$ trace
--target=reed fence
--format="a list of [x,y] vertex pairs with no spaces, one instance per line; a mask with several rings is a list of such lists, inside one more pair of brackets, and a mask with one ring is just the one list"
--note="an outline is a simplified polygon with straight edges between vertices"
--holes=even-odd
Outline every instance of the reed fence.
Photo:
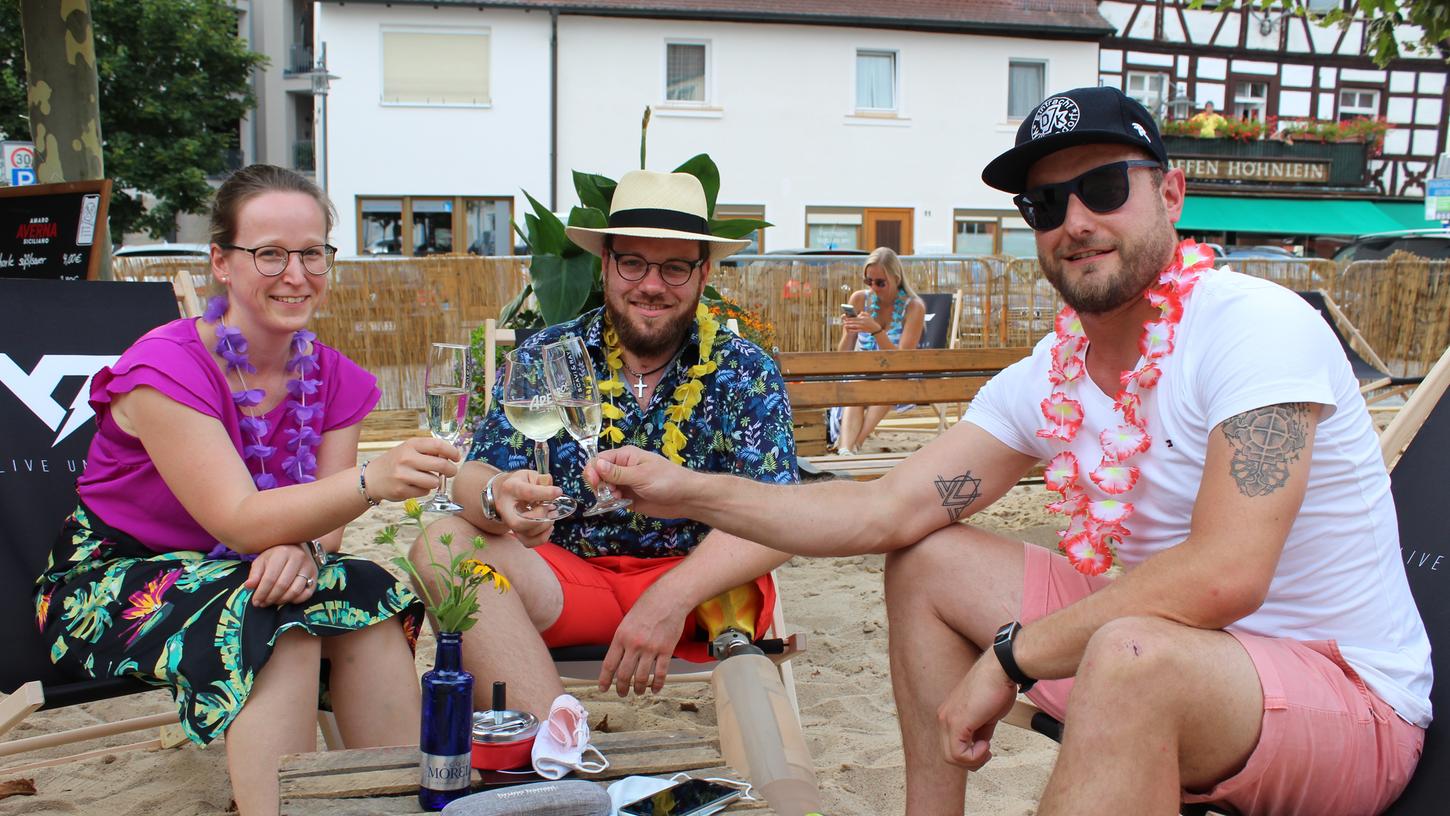
[[[467,342],[470,331],[498,313],[526,284],[528,257],[445,256],[415,259],[339,261],[325,302],[313,322],[318,335],[379,377],[385,409],[421,407],[424,360],[429,342]],[[1385,261],[1357,262],[1345,268],[1323,259],[1244,259],[1232,263],[1237,270],[1296,289],[1325,289],[1375,350],[1398,375],[1424,374],[1450,343],[1450,263],[1402,255]],[[740,256],[726,262],[712,274],[711,284],[774,326],[782,352],[833,350],[840,338],[839,305],[863,282],[860,256]],[[1030,345],[1050,331],[1060,302],[1035,260],[990,256],[907,257],[902,259],[908,276],[919,292],[962,292],[962,310],[955,344],[962,349]],[[113,261],[118,279],[169,280],[175,270],[187,270],[203,292],[211,278],[204,260],[123,258]]]

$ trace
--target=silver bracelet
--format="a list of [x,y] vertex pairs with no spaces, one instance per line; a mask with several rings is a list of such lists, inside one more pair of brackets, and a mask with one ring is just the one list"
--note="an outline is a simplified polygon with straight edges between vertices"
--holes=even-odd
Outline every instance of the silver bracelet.
[[368,463],[364,462],[359,468],[358,492],[370,507],[375,507],[379,506],[380,502],[374,499],[369,495],[365,478],[365,473]]

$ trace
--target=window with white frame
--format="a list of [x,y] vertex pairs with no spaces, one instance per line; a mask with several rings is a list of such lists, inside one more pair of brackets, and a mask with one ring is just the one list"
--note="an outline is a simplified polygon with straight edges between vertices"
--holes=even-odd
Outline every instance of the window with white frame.
[[862,241],[861,235],[864,219],[862,210],[824,210],[808,209],[806,214],[807,234],[807,246],[813,249],[859,249]]
[[893,111],[897,109],[896,94],[896,53],[892,51],[858,50],[856,57],[856,109],[862,111]]
[[1338,118],[1340,121],[1364,117],[1373,118],[1379,116],[1379,94],[1377,90],[1351,88],[1340,89],[1339,96]]
[[997,228],[997,220],[974,219],[959,216],[956,220],[953,248],[954,254],[967,255],[989,255],[994,253]]
[[1046,63],[1039,61],[1009,60],[1008,118],[1019,119],[1027,117],[1031,112],[1045,97],[1045,77]]
[[1141,103],[1153,115],[1161,118],[1166,101],[1167,75],[1163,73],[1136,71],[1130,71],[1126,73],[1125,94]]
[[1267,106],[1269,95],[1269,83],[1265,81],[1236,81],[1234,85],[1234,94],[1232,108],[1232,115],[1240,119],[1263,120],[1267,117]]
[[665,98],[667,102],[704,104],[709,101],[707,80],[708,44],[700,42],[667,42],[666,47],[666,77]]
[[382,77],[381,104],[483,107],[490,104],[490,35],[486,29],[440,30],[386,30],[382,31]]

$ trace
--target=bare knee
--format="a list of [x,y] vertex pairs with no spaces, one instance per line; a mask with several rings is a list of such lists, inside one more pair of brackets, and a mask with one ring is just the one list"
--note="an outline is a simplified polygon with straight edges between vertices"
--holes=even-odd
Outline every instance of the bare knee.
[[1174,678],[1178,672],[1186,668],[1182,634],[1186,627],[1160,618],[1145,616],[1117,618],[1101,626],[1088,640],[1077,675],[1078,685],[1086,690],[1100,688],[1106,693],[1128,699],[1121,695],[1140,695],[1172,687]]

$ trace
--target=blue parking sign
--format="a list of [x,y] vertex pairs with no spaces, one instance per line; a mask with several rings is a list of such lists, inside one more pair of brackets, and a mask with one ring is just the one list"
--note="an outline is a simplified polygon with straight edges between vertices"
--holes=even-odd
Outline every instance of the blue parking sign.
[[33,168],[11,168],[9,183],[12,186],[22,186],[35,184],[37,181],[37,177]]

